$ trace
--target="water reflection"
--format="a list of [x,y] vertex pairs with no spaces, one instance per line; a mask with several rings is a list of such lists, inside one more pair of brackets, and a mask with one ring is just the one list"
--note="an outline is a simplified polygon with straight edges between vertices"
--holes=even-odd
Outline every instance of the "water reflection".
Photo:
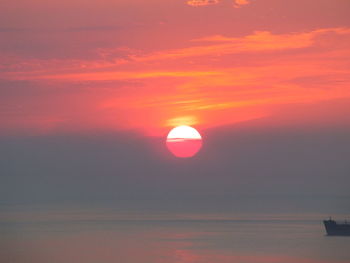
[[0,262],[25,263],[74,263],[78,262],[91,263],[209,263],[217,262],[224,263],[325,263],[342,263],[349,262],[350,256],[347,249],[350,244],[350,239],[342,238],[329,238],[324,235],[322,226],[318,221],[308,220],[258,220],[254,221],[238,220],[170,220],[166,219],[158,220],[117,220],[95,219],[83,220],[83,216],[62,220],[30,221],[24,220],[9,224],[3,220],[0,226],[1,233],[0,242]]

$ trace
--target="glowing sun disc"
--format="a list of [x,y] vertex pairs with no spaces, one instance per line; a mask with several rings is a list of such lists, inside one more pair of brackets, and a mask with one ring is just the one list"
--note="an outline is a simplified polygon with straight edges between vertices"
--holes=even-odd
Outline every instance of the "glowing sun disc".
[[167,137],[166,144],[169,151],[177,157],[184,158],[192,157],[199,151],[202,146],[202,138],[199,132],[195,129],[189,126],[182,125],[174,128],[170,131]]

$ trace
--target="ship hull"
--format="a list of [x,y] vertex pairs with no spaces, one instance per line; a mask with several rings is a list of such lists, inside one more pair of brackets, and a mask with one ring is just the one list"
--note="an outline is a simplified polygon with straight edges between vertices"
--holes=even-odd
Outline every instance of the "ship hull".
[[344,224],[340,224],[336,222],[333,220],[327,220],[323,221],[323,222],[328,236],[350,236],[350,224],[346,223]]

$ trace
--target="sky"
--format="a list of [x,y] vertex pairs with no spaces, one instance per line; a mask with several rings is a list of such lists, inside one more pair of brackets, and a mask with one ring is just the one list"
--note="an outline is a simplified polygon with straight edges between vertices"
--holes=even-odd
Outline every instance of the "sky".
[[[59,1],[53,0],[5,0],[0,3],[0,114],[1,194],[3,202],[60,202],[102,200],[151,200],[149,204],[156,203],[166,195],[172,205],[187,198],[197,204],[202,200],[214,207],[219,201],[226,209],[234,199],[238,208],[241,203],[231,195],[294,196],[294,204],[298,204],[301,197],[309,198],[333,195],[329,208],[339,205],[341,212],[343,202],[336,198],[348,195],[350,143],[350,59],[350,2],[346,0],[148,0]],[[203,146],[199,155],[187,160],[179,160],[169,155],[165,145],[165,135],[176,125],[190,125],[197,128],[203,136]]]

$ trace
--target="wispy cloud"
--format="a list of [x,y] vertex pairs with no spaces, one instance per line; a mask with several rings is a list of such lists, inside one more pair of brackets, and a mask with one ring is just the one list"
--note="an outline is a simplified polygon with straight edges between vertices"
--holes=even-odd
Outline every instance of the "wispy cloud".
[[188,5],[196,7],[201,6],[214,5],[219,3],[221,1],[219,0],[191,0],[187,1],[187,3]]
[[[54,129],[58,127],[69,127],[73,125],[119,128],[153,129],[170,125],[178,121],[194,122],[207,127],[238,122],[268,115],[270,111],[287,104],[314,103],[330,100],[350,97],[350,70],[348,66],[350,35],[350,28],[327,28],[303,32],[276,34],[266,31],[259,31],[240,37],[217,35],[198,38],[188,43],[189,47],[179,48],[146,53],[129,49],[123,60],[113,60],[114,51],[104,50],[99,60],[25,60],[18,57],[16,61],[17,68],[8,66],[1,76],[5,80],[35,82],[31,89],[40,84],[40,92],[31,92],[38,95],[25,100],[25,93],[5,95],[2,99],[6,108],[6,112],[12,112],[11,118],[1,117],[3,123],[7,123],[9,127],[38,126],[41,121],[43,129]],[[85,89],[70,89],[70,92],[63,92],[64,87],[78,87],[79,85]],[[52,92],[41,92],[44,87]],[[63,110],[57,105],[65,105]],[[118,123],[114,120],[118,115]],[[81,117],[88,115],[88,119]]]
[[[212,5],[218,4],[224,0],[190,0],[186,2],[188,3],[187,4],[191,6],[198,7]],[[249,0],[231,0],[229,1],[233,1],[233,5],[235,8],[239,8],[245,5],[247,5],[251,3],[251,1]]]
[[233,0],[234,2],[234,7],[236,8],[240,8],[242,6],[250,4],[251,1],[249,0]]
[[[181,61],[185,59],[207,57],[214,57],[222,62],[227,59],[223,56],[232,55],[242,55],[252,53],[271,52],[275,52],[299,50],[310,48],[321,48],[330,43],[328,39],[340,38],[341,36],[348,37],[344,41],[349,41],[350,35],[350,28],[327,28],[307,32],[282,34],[273,34],[268,31],[257,31],[249,35],[241,37],[229,37],[221,35],[215,35],[191,40],[196,44],[184,48],[164,50],[145,54],[137,50],[129,49],[125,50],[120,48],[112,49],[97,50],[97,53],[101,56],[101,60],[28,60],[24,61],[19,58],[15,59],[11,57],[12,61],[15,61],[13,68],[7,60],[5,55],[1,61],[6,61],[6,65],[9,72],[8,77],[13,75],[16,77],[33,74],[33,76],[43,77],[49,73],[52,67],[56,73],[54,75],[49,74],[51,77],[55,75],[63,75],[57,72],[71,71],[74,78],[82,77],[84,74],[88,74],[92,79],[98,79],[97,75],[100,74],[103,79],[109,78],[113,79],[128,78],[145,78],[157,76],[170,76],[170,71],[164,69],[157,74],[150,73],[142,69],[128,73],[122,68],[128,67],[136,63],[166,63],[165,60],[176,60]],[[212,70],[201,73],[192,70],[186,73],[178,70],[172,75],[177,76],[205,75],[204,74],[211,75]],[[339,50],[331,50],[327,49],[328,52],[338,53],[348,51],[340,46]],[[309,55],[311,56],[316,53],[324,52],[321,50],[316,50]],[[125,53],[122,58],[119,58],[121,53]],[[16,74],[11,74],[11,68]],[[111,71],[106,71],[106,69],[114,69]],[[111,74],[117,69],[117,73]],[[79,71],[87,72],[81,74]],[[88,72],[91,70],[97,72]]]

